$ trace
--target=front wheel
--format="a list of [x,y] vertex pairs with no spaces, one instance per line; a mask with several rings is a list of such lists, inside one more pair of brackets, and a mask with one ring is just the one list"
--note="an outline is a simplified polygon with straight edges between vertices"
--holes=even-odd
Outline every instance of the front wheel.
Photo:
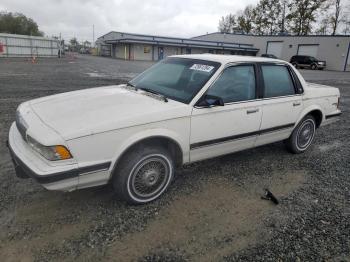
[[317,69],[317,65],[316,64],[312,64],[311,67],[312,70],[316,70]]
[[304,152],[309,148],[313,141],[315,135],[316,127],[316,123],[314,117],[310,115],[307,115],[297,126],[294,130],[289,138],[285,142],[288,150],[292,152],[292,153],[299,154]]
[[132,204],[142,204],[150,202],[161,196],[169,186],[174,176],[174,162],[170,153],[165,149],[161,147],[152,147],[146,146],[135,149],[124,156],[113,177],[113,185],[118,197]]

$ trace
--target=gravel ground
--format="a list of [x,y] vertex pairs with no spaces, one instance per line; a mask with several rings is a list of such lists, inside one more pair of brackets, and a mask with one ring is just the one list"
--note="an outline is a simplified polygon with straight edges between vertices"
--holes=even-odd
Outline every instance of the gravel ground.
[[[22,59],[12,60],[0,59],[0,257],[6,261],[174,261],[350,261],[350,160],[350,121],[349,117],[350,101],[350,73],[311,71],[301,71],[307,80],[339,87],[342,93],[341,108],[344,116],[335,124],[319,129],[313,147],[303,155],[291,155],[284,148],[282,142],[189,165],[177,171],[177,178],[165,196],[149,205],[135,207],[116,200],[112,188],[107,186],[67,193],[47,191],[31,180],[23,180],[16,178],[5,144],[9,127],[14,118],[15,110],[19,103],[37,97],[84,88],[121,83],[150,66],[149,62],[129,62],[89,56],[79,56],[60,59],[40,59],[36,65]],[[280,199],[280,205],[276,206],[259,198],[266,186]]]

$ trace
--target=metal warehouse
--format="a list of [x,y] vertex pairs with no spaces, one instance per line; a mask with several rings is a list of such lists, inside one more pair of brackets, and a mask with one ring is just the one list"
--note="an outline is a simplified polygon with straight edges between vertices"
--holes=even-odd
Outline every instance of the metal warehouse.
[[272,54],[281,59],[286,61],[290,61],[290,58],[294,55],[307,55],[315,57],[320,60],[325,60],[327,64],[327,69],[339,71],[350,71],[350,36],[331,36],[327,35],[323,36],[314,35],[306,36],[288,36],[290,35],[282,36],[266,36],[250,35],[234,34],[212,33],[206,35],[195,37],[192,39],[202,40],[227,42],[228,43],[233,42],[250,43],[254,45],[254,47],[258,49],[257,55],[265,54]]
[[96,42],[100,55],[129,60],[142,60],[155,61],[160,60],[170,55],[181,54],[213,53],[218,54],[244,55],[259,56],[262,54],[272,54],[283,60],[289,61],[293,55],[309,55],[321,60],[325,60],[327,64],[327,69],[339,71],[350,71],[350,36],[319,36],[315,35],[311,36],[281,36],[275,35],[269,36],[249,35],[237,34],[213,33],[195,37],[189,39],[146,35],[134,34],[118,32],[110,32],[100,37]]
[[105,56],[110,56],[116,58],[128,60],[140,60],[157,61],[171,55],[181,54],[202,53],[230,54],[249,55],[256,55],[258,49],[254,48],[253,44],[244,44],[233,42],[224,42],[205,40],[189,39],[169,37],[155,36],[135,34],[116,32],[111,32],[98,38],[96,42],[100,55]]
[[58,40],[44,37],[37,37],[25,35],[6,34],[0,33],[0,57],[34,57],[32,56],[39,57],[57,57],[60,46]]

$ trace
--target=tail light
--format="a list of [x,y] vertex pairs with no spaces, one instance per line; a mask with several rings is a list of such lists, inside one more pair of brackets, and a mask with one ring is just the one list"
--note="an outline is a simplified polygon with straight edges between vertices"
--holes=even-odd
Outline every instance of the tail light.
[[340,105],[340,97],[338,97],[337,109],[339,109]]

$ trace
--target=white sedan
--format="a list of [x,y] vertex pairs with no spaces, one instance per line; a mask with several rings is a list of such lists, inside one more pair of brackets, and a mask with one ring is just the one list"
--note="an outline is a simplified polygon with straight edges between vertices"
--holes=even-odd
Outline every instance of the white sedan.
[[18,177],[31,177],[48,189],[66,191],[112,183],[116,192],[122,199],[135,204],[150,202],[161,196],[171,183],[175,168],[185,164],[279,141],[285,141],[288,149],[294,153],[301,153],[307,150],[313,142],[316,129],[323,125],[333,122],[340,116],[339,103],[340,92],[337,88],[306,83],[298,71],[287,62],[266,58],[214,55],[194,55],[172,56],[156,64],[125,85],[102,87],[60,94],[37,99],[20,104],[16,114],[16,120],[10,128],[8,144]]

